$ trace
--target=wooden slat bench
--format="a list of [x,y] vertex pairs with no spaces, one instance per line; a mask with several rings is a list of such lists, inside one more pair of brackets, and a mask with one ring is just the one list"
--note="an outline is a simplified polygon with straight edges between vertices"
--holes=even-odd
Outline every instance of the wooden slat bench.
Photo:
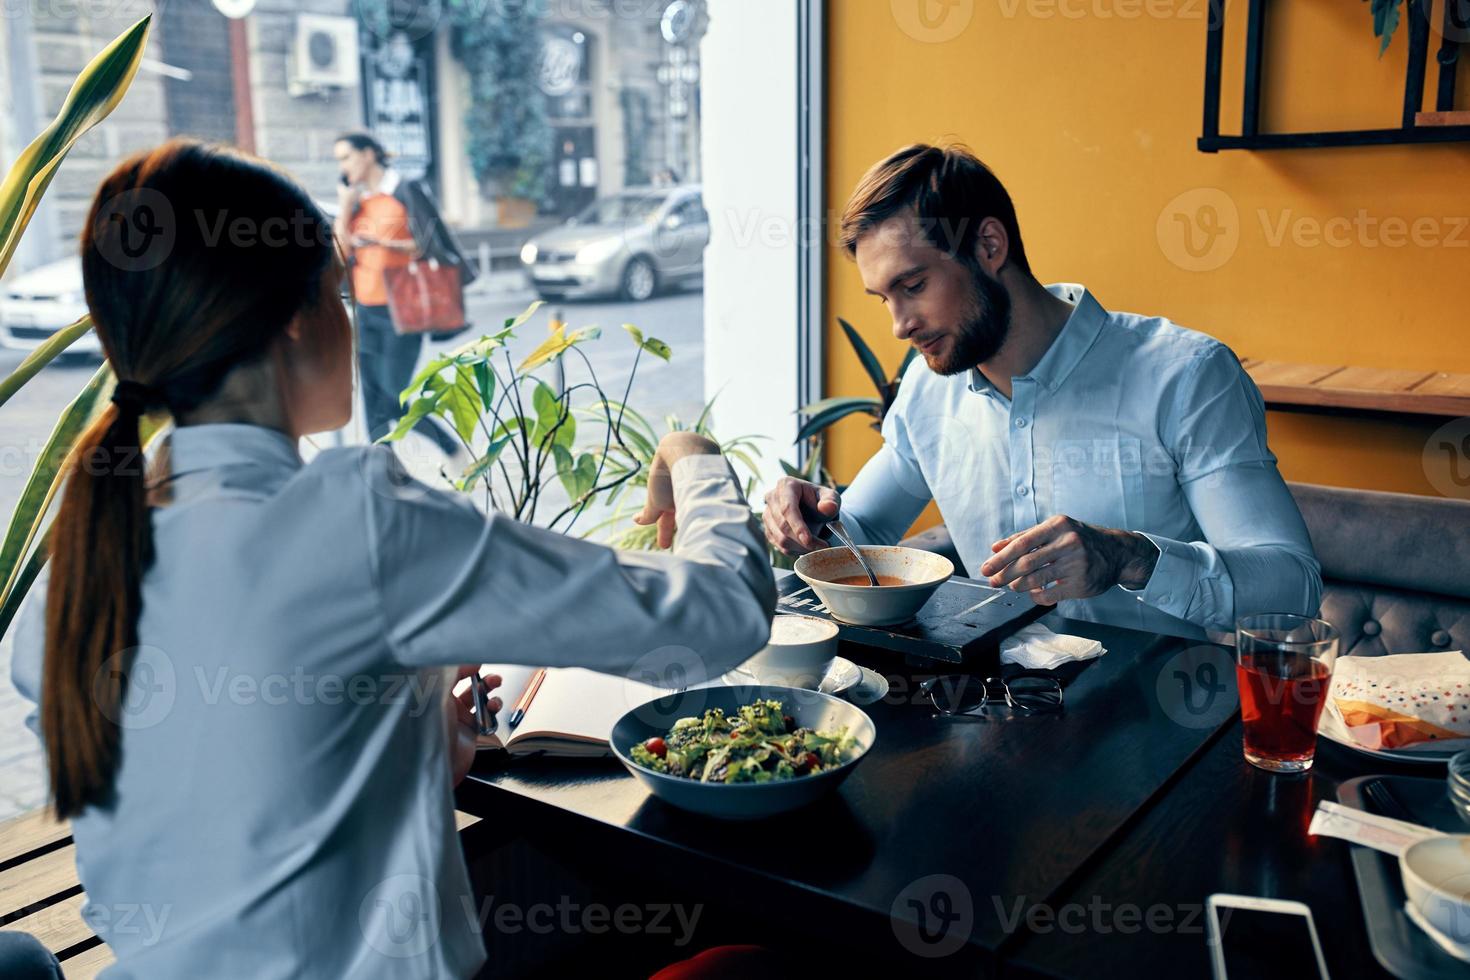
[[[108,947],[95,935],[80,915],[85,898],[75,870],[75,852],[67,823],[52,820],[44,808],[0,824],[0,929],[31,933],[60,959],[67,980],[89,980],[115,960]],[[462,832],[481,818],[456,810],[456,829]]]

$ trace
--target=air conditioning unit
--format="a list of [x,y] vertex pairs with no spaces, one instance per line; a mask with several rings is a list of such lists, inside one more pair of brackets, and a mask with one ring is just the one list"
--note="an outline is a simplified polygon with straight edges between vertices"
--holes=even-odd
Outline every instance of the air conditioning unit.
[[349,17],[301,14],[296,17],[295,28],[288,65],[288,91],[294,96],[320,93],[327,89],[358,85],[360,72],[357,21]]

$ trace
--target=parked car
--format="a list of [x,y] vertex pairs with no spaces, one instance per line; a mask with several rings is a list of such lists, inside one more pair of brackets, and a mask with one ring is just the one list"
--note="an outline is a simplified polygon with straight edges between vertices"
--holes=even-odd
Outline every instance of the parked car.
[[[12,349],[29,350],[38,346],[58,331],[74,322],[88,312],[84,296],[80,258],[69,256],[32,269],[0,285],[0,346]],[[101,347],[95,332],[88,331],[71,345],[69,352],[100,355]]]
[[703,274],[703,251],[709,239],[709,222],[698,184],[672,187],[636,187],[599,199],[561,225],[531,238],[521,250],[521,259],[536,292],[545,300],[615,295],[629,301],[647,300],[662,288],[698,280]]

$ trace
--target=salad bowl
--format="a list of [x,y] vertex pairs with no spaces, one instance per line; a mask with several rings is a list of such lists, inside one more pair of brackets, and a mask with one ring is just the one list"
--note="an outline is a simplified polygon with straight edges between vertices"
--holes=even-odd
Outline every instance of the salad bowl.
[[[845,700],[811,690],[765,685],[696,687],[647,703],[626,713],[613,727],[610,740],[614,756],[654,795],[675,807],[726,820],[754,820],[798,809],[835,790],[870,750],[877,732],[866,712]],[[726,716],[736,716],[742,706],[765,699],[779,701],[796,726],[826,733],[844,729],[853,742],[838,764],[818,772],[765,782],[704,782],[685,776],[658,772],[635,761],[631,750],[653,738],[665,736],[679,719],[702,716],[707,709],[721,708]]]

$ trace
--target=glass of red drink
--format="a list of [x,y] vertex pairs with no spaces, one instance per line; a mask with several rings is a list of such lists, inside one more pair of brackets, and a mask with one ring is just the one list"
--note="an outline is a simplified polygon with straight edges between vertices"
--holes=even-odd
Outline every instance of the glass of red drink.
[[1339,645],[1339,634],[1325,621],[1291,614],[1260,614],[1240,618],[1236,628],[1236,665],[1244,731],[1244,757],[1252,764],[1267,771],[1287,773],[1304,772],[1312,767],[1319,719],[1327,698]]

